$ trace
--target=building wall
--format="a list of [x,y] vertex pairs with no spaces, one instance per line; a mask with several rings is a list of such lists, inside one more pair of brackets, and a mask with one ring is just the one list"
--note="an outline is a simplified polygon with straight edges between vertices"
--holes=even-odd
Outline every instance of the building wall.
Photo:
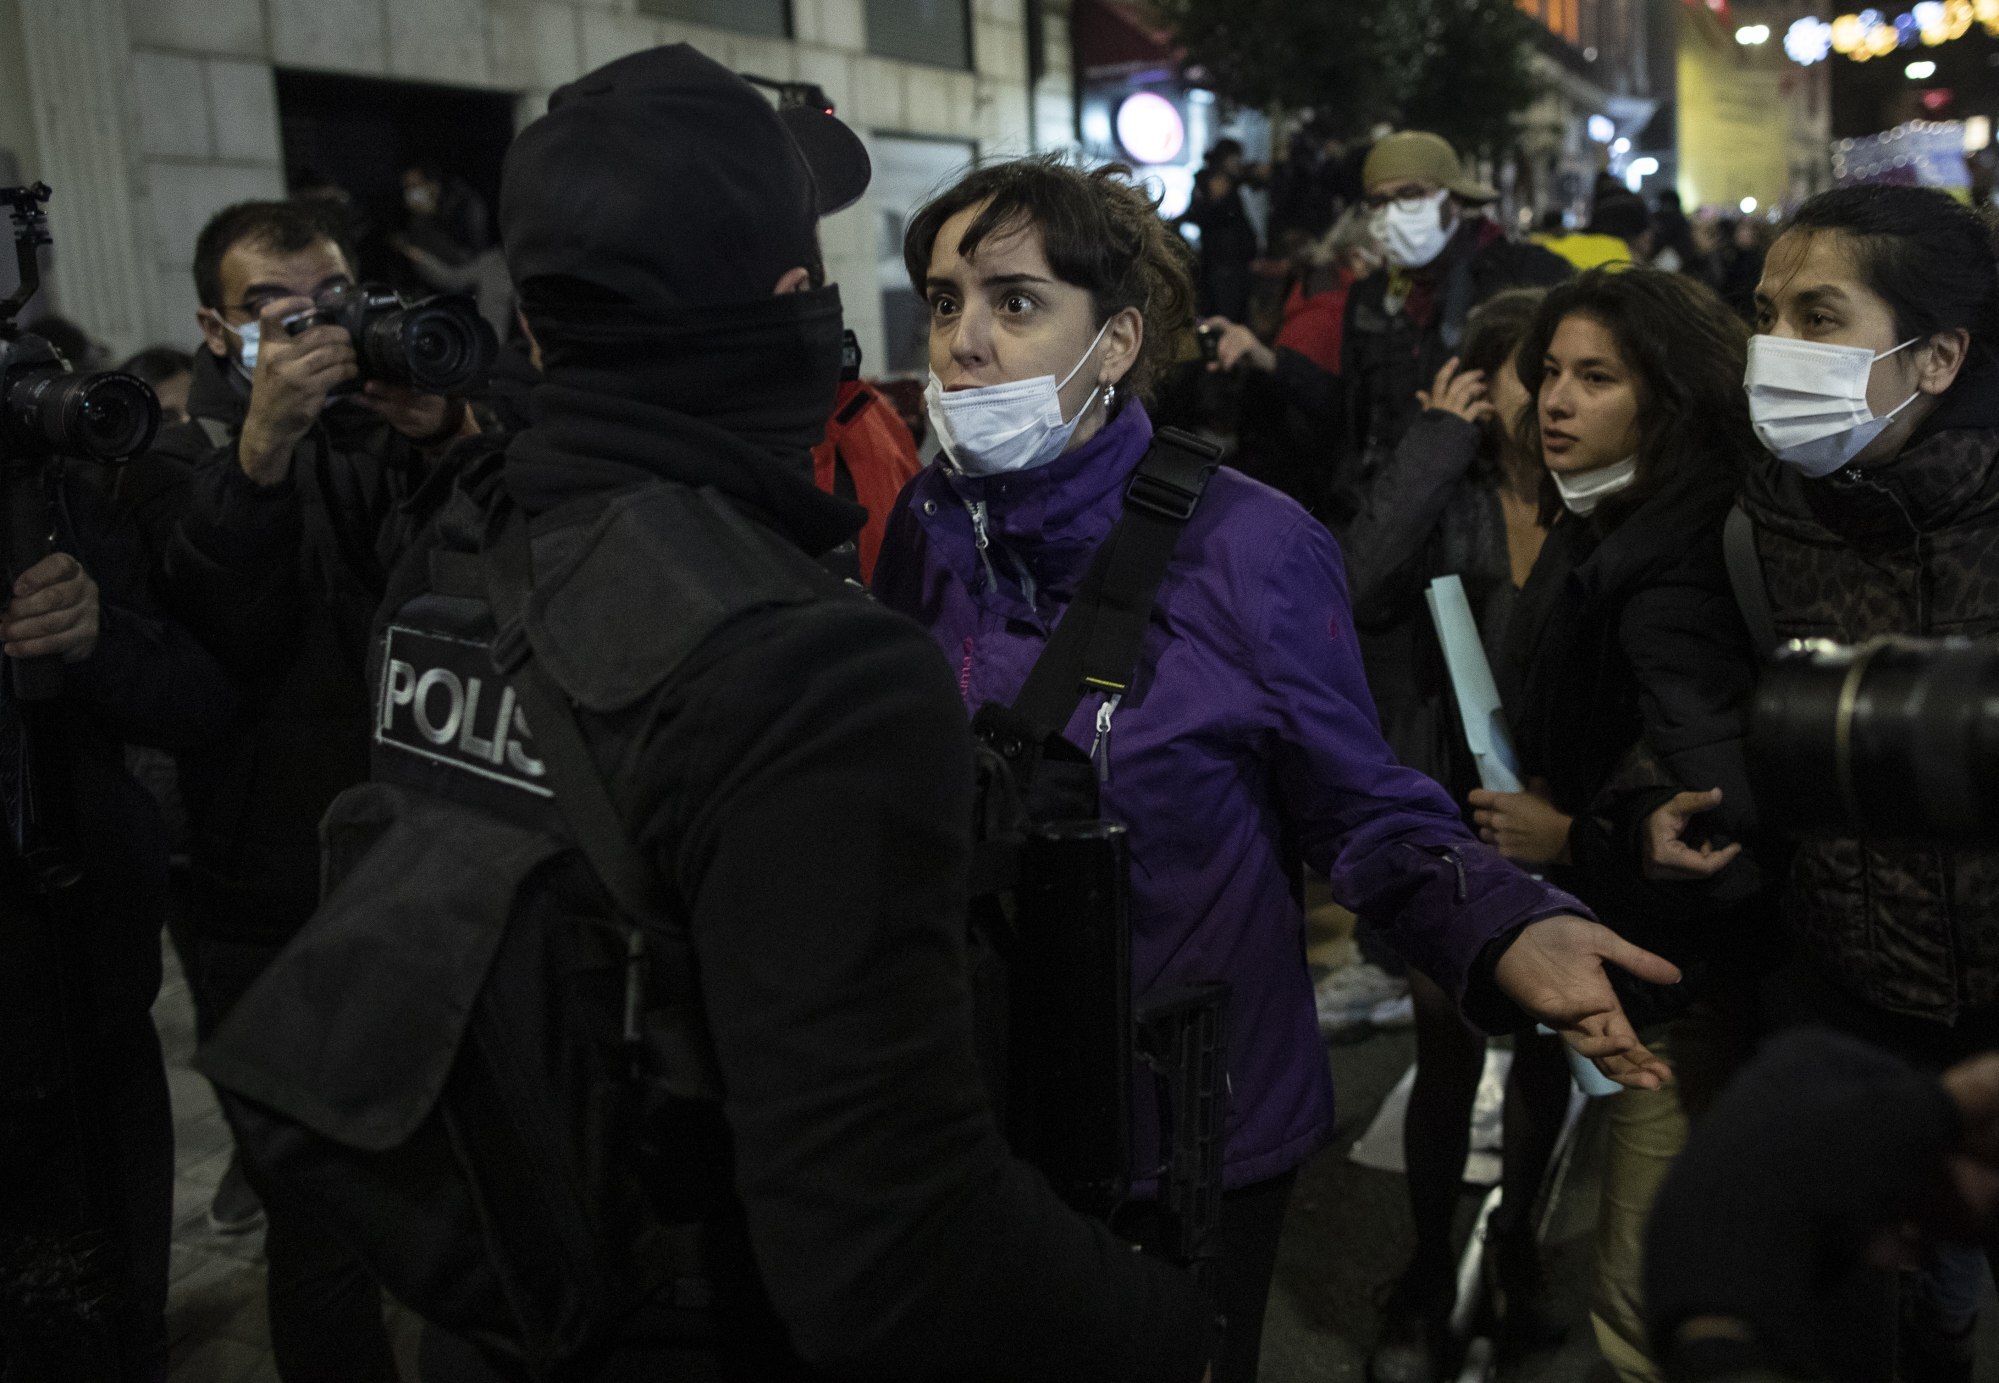
[[1678,22],[1678,190],[1687,209],[1705,206],[1734,208],[1753,198],[1757,211],[1782,206],[1791,189],[1791,148],[1797,136],[1793,126],[1794,105],[1785,87],[1794,69],[1776,43],[1753,49],[1736,44],[1730,29],[1706,11],[1681,6]]
[[[515,92],[522,124],[539,113],[552,89],[607,61],[656,44],[686,41],[734,69],[818,83],[862,134],[908,134],[974,141],[982,158],[1070,143],[1074,125],[1065,0],[1049,4],[1042,81],[1029,100],[1026,6],[1051,0],[970,0],[974,72],[879,59],[867,53],[863,0],[792,0],[793,39],[776,40],[645,17],[630,0],[0,0],[0,55],[18,50],[26,60],[26,92],[16,86],[0,56],[0,148],[15,148],[27,172],[57,187],[50,220],[59,241],[53,297],[57,306],[121,352],[158,340],[194,343],[191,245],[204,219],[233,200],[282,195],[284,184],[274,69],[283,67]],[[870,359],[881,359],[877,211],[871,197],[821,227],[828,270],[842,284],[848,317]]]

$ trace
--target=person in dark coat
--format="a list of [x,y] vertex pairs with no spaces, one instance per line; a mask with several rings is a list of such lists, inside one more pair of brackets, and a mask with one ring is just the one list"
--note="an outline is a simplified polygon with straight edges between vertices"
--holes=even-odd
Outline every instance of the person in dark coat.
[[[387,576],[379,548],[397,543],[402,505],[421,488],[440,449],[472,426],[464,402],[420,395],[376,381],[335,397],[356,376],[355,350],[344,329],[322,325],[291,337],[280,320],[353,283],[351,260],[323,206],[305,203],[244,203],[216,214],[197,241],[194,272],[207,348],[196,354],[186,422],[164,429],[150,454],[120,481],[119,500],[147,535],[164,598],[243,689],[243,713],[230,735],[181,754],[178,777],[190,818],[188,903],[183,928],[198,1033],[205,1039],[319,904],[319,822],[337,793],[367,777],[372,712],[366,680],[366,646]],[[226,1226],[255,1213],[243,1183],[264,1203],[273,1347],[285,1381],[393,1378],[377,1287],[353,1257],[251,1167],[237,1165],[223,1180],[213,1214]]]
[[1512,287],[1546,286],[1572,276],[1570,264],[1544,247],[1509,240],[1504,227],[1478,210],[1498,199],[1497,191],[1469,176],[1450,144],[1434,134],[1407,130],[1381,139],[1370,152],[1362,172],[1376,239],[1385,247],[1388,264],[1355,286],[1348,301],[1341,365],[1346,420],[1335,445],[1336,491],[1347,498],[1332,509],[1336,533],[1369,473],[1388,456],[1422,410],[1416,398],[1461,345],[1469,311],[1495,294]]
[[1199,229],[1198,309],[1202,313],[1242,321],[1248,317],[1252,282],[1251,266],[1260,251],[1257,233],[1244,205],[1241,190],[1248,176],[1243,145],[1234,139],[1221,139],[1211,148],[1195,178],[1191,204],[1181,219]]
[[[1988,637],[1999,632],[1999,280],[1990,232],[1977,214],[1937,190],[1883,186],[1840,189],[1807,201],[1774,247],[1756,293],[1759,333],[1750,343],[1749,405],[1766,448],[1742,493],[1777,638],[1826,638],[1849,644],[1887,635]],[[1801,841],[1783,889],[1782,919],[1796,952],[1770,985],[1767,1018],[1772,1027],[1830,1024],[1934,1071],[1999,1042],[1999,851],[1834,837]],[[1969,1375],[1980,1266],[1974,1250],[1934,1254],[1907,1306],[1902,1347],[1944,1377]],[[1882,1286],[1875,1338],[1892,1333],[1892,1289]]]
[[[150,796],[125,772],[124,743],[188,751],[226,732],[237,698],[221,667],[152,600],[143,554],[91,488],[71,473],[53,486],[57,551],[23,573],[0,620],[0,870],[0,1375],[24,1379],[80,1378],[155,1383],[168,1369],[166,1311],[174,1180],[172,1122],[166,1076],[150,1010],[161,983],[160,934],[167,892],[167,850],[160,816]],[[61,693],[52,701],[26,703],[15,696],[12,660],[37,655],[61,659]]]
[[[1542,293],[1525,288],[1498,295],[1470,314],[1462,356],[1447,362],[1422,400],[1426,409],[1365,488],[1343,545],[1358,627],[1376,634],[1377,649],[1403,648],[1412,664],[1388,684],[1408,687],[1422,698],[1420,705],[1383,710],[1384,719],[1425,718],[1436,755],[1411,765],[1438,780],[1458,801],[1481,783],[1461,728],[1425,591],[1434,578],[1455,574],[1464,584],[1490,662],[1496,660],[1511,608],[1541,546],[1539,459],[1519,446],[1518,427],[1532,401],[1518,377],[1516,351],[1533,323]],[[1485,1066],[1486,1040],[1465,1026],[1447,995],[1419,971],[1408,973],[1417,1033],[1417,1065],[1404,1128],[1408,1190],[1417,1239],[1416,1254],[1391,1291],[1369,1368],[1375,1383],[1419,1383],[1449,1368],[1447,1331],[1457,1295],[1454,1231],[1469,1144],[1472,1109]],[[1570,1071],[1558,1041],[1528,1029],[1515,1033],[1506,1098],[1502,1206],[1487,1228],[1501,1289],[1500,1359],[1508,1363],[1552,1333],[1542,1294],[1532,1214],[1569,1101]]]
[[[1528,791],[1471,793],[1481,834],[1510,857],[1562,879],[1623,934],[1672,956],[1691,979],[1683,993],[1633,992],[1626,997],[1653,1027],[1680,1015],[1693,995],[1739,965],[1734,942],[1768,928],[1763,867],[1742,742],[1759,660],[1728,584],[1721,529],[1755,445],[1740,387],[1747,331],[1712,292],[1678,274],[1598,270],[1550,290],[1519,355],[1521,380],[1537,398],[1523,437],[1549,471],[1541,507],[1550,532],[1514,607],[1498,672]],[[1611,1151],[1598,1230],[1598,1292],[1592,1315],[1599,1345],[1620,1377],[1637,1380],[1648,1371],[1637,1285],[1644,1209],[1687,1131],[1682,1098],[1705,1098],[1692,1036],[1674,1031],[1681,1089],[1613,1096]],[[1639,868],[1638,830],[1663,802],[1686,814],[1690,868],[1679,877],[1653,877]]]
[[[812,456],[836,397],[843,341],[840,299],[819,265],[814,212],[841,197],[755,89],[685,44],[627,56],[562,89],[509,149],[499,210],[504,243],[544,365],[531,428],[506,441],[467,444],[497,466],[496,487],[474,494],[478,466],[453,456],[462,482],[394,568],[375,648],[434,585],[432,556],[469,506],[475,546],[489,505],[504,502],[529,521],[535,603],[592,589],[530,638],[549,675],[620,692],[577,705],[578,730],[633,845],[681,911],[721,1099],[671,1103],[671,1124],[643,1132],[667,1154],[646,1161],[656,1199],[700,1222],[715,1329],[705,1338],[646,1336],[637,1322],[607,1344],[604,1378],[1108,1380],[1195,1383],[1205,1370],[1214,1316],[1185,1273],[1138,1255],[1061,1204],[1044,1178],[1008,1153],[977,1071],[966,962],[974,762],[948,667],[920,631],[817,565],[862,526],[862,507],[814,487]],[[360,975],[349,986],[303,981],[317,1006],[270,1017],[299,1048],[327,1028],[385,1033],[380,1048],[344,1041],[325,1060],[375,1089],[381,1064],[401,1058],[397,977]],[[426,1379],[494,1377],[471,1343],[432,1327],[423,1341]],[[241,1008],[203,1057],[254,1068],[267,1050]],[[450,776],[488,786],[479,822],[518,810],[489,775],[462,774],[417,740],[440,802]],[[321,931],[310,930],[249,999],[279,995]],[[433,881],[398,877],[383,907],[421,908]],[[706,555],[693,575],[655,557],[692,534]],[[381,746],[376,785],[411,757],[391,739]],[[604,926],[617,914],[596,902],[579,921]]]
[[1325,438],[1337,426],[1342,335],[1352,286],[1381,267],[1382,253],[1363,207],[1350,208],[1325,235],[1300,251],[1276,338],[1267,344],[1248,326],[1221,316],[1207,318],[1201,327],[1214,334],[1215,357],[1207,367],[1212,372],[1233,372],[1241,385],[1235,412],[1236,466],[1286,494],[1317,515],[1325,512],[1332,478]]

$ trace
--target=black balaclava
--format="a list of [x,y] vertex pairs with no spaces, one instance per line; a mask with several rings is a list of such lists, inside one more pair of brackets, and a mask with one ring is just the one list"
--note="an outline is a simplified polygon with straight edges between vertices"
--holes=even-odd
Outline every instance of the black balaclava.
[[858,510],[813,488],[810,449],[821,439],[839,382],[843,322],[836,288],[775,295],[776,283],[793,267],[817,268],[816,189],[804,157],[770,104],[741,79],[684,44],[622,58],[557,91],[546,115],[523,131],[507,155],[500,205],[503,249],[544,358],[544,383],[536,392],[537,423],[509,449],[508,486],[523,506],[539,513],[575,495],[657,477],[714,487],[748,503],[811,551],[837,545],[858,525]]

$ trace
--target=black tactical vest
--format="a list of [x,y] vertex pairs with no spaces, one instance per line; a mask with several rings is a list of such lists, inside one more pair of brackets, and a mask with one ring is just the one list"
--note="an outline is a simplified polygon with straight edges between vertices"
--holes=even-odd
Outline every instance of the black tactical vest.
[[[381,624],[373,653],[373,780],[339,797],[323,822],[324,888],[320,911],[238,1006],[201,1058],[256,1159],[316,1204],[393,1294],[433,1323],[476,1341],[512,1372],[554,1379],[628,1340],[641,1316],[646,1339],[703,1343],[712,1329],[710,1257],[703,1246],[727,1183],[692,1185],[679,1174],[724,1140],[683,926],[664,887],[657,914],[633,921],[612,899],[578,836],[573,786],[619,755],[586,730],[658,694],[705,638],[752,610],[824,598],[832,583],[813,563],[710,492],[653,483],[539,522],[521,617],[495,618],[496,484],[453,496],[406,597]],[[568,724],[567,748],[523,704],[553,692]]]

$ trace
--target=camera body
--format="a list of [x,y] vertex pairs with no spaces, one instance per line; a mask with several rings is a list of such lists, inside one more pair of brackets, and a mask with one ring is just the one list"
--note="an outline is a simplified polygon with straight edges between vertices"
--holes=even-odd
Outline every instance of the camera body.
[[[38,248],[51,242],[42,208],[51,194],[45,183],[24,187],[0,188],[0,203],[6,204],[13,226],[20,285],[0,303],[0,564],[9,585],[52,550],[52,490],[63,458],[72,456],[110,464],[132,460],[150,445],[162,418],[153,390],[136,376],[115,372],[75,373],[51,344],[14,325],[19,312],[40,288]],[[55,656],[7,659],[15,696],[23,701],[49,700],[61,694],[64,674]]]
[[1200,324],[1195,327],[1195,332],[1200,358],[1204,363],[1215,363],[1218,359],[1219,342],[1221,337],[1220,329],[1207,324]]
[[484,385],[498,350],[497,336],[468,296],[447,294],[411,303],[390,287],[365,283],[326,297],[312,310],[299,312],[281,319],[286,332],[294,337],[317,325],[331,325],[345,330],[354,343],[361,380],[378,379],[412,388],[424,394],[463,395]]
[[116,372],[75,373],[50,343],[16,326],[18,314],[40,289],[39,247],[52,243],[42,208],[52,193],[44,183],[0,189],[0,204],[5,204],[12,222],[19,284],[0,304],[0,465],[10,469],[60,456],[74,456],[111,464],[131,460],[149,446],[160,424],[160,409],[151,388],[135,376]]

